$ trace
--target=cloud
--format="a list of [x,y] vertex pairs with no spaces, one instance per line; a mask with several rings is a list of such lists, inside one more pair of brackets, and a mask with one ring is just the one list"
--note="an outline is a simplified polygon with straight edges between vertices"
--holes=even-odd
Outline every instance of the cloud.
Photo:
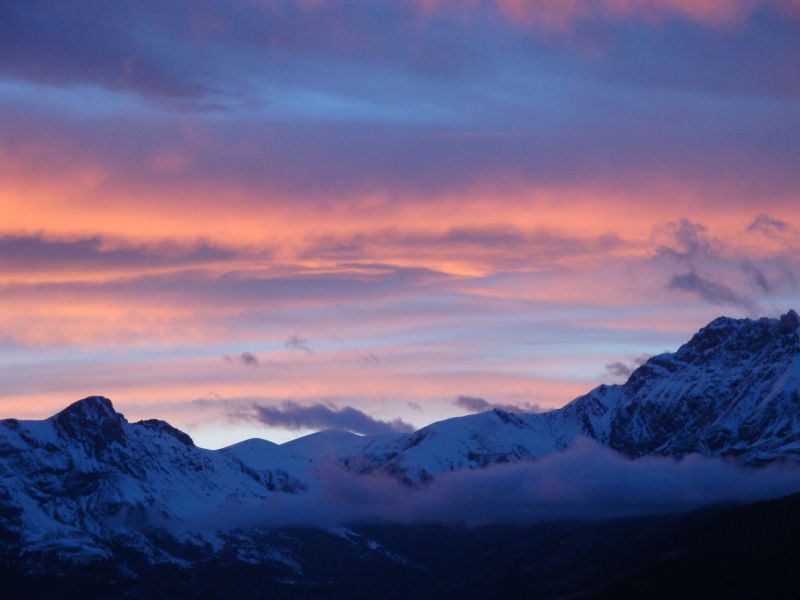
[[[711,504],[749,502],[761,499],[781,497],[800,490],[800,468],[796,465],[769,465],[759,468],[746,468],[729,461],[692,455],[679,461],[664,456],[631,460],[581,437],[566,451],[549,455],[537,461],[493,466],[484,469],[447,472],[436,477],[427,487],[416,489],[405,487],[396,479],[380,472],[360,475],[346,471],[337,464],[320,465],[321,485],[305,494],[272,496],[268,503],[242,507],[221,516],[232,528],[256,524],[322,526],[370,522],[436,522],[477,526],[493,523],[529,523],[560,519],[602,519],[664,513],[680,513]],[[221,522],[218,514],[213,523]]]
[[656,256],[675,259],[693,265],[696,261],[714,258],[716,254],[712,247],[712,240],[708,237],[706,225],[697,223],[685,218],[683,218],[676,222],[671,222],[656,229],[657,236],[666,236],[667,240],[665,244],[659,246],[656,250]]
[[703,277],[694,271],[673,276],[667,285],[668,289],[688,292],[712,304],[733,306],[741,308],[751,313],[755,312],[755,305],[749,300],[741,296],[725,284]]
[[531,231],[508,225],[504,227],[490,226],[454,227],[443,232],[434,232],[399,230],[392,228],[368,234],[362,233],[350,236],[322,236],[312,240],[302,254],[302,258],[312,260],[356,261],[367,254],[377,261],[383,259],[389,260],[399,255],[413,257],[422,262],[459,262],[469,255],[471,263],[484,265],[497,269],[531,268],[537,265],[551,265],[557,262],[601,255],[625,248],[625,242],[616,234],[593,235],[589,236],[567,235],[562,232],[540,228]]
[[[657,228],[656,237],[667,238],[656,248],[655,259],[680,266],[680,272],[672,274],[666,285],[667,289],[685,291],[711,304],[739,307],[751,314],[758,312],[758,305],[753,298],[753,292],[762,295],[771,295],[777,287],[792,286],[792,260],[784,254],[751,258],[747,249],[738,244],[710,237],[706,225],[685,219]],[[786,223],[761,214],[748,226],[748,231],[762,231],[769,237],[776,237],[778,232],[788,231]]]
[[757,216],[747,227],[747,231],[753,233],[759,233],[768,237],[775,238],[781,238],[791,230],[791,226],[786,222],[763,213]]
[[341,408],[325,405],[320,403],[308,406],[303,406],[293,401],[287,401],[278,406],[254,405],[254,414],[248,416],[270,427],[281,428],[290,430],[313,429],[318,430],[331,429],[344,430],[363,435],[370,435],[403,432],[414,432],[413,426],[399,418],[389,421],[378,420],[355,408],[347,406]]
[[615,361],[606,365],[607,372],[616,377],[622,377],[627,378],[632,374],[634,370],[646,362],[652,356],[648,354],[642,354],[633,359],[632,363],[630,364],[620,361]]
[[[26,235],[0,234],[0,271],[45,273],[49,271],[64,272],[69,270],[84,272],[104,270],[122,271],[155,269],[167,267],[189,267],[231,260],[237,256],[235,250],[226,248],[202,240],[191,243],[163,240],[146,244],[107,238],[99,235],[62,237],[40,235]],[[262,258],[269,256],[265,249]]]
[[285,347],[294,350],[300,350],[305,352],[309,354],[313,354],[313,351],[309,345],[308,340],[302,338],[296,334],[292,334],[285,342]]
[[359,363],[363,368],[377,367],[382,365],[382,361],[377,355],[372,352],[368,352],[359,359]]
[[616,361],[606,365],[606,370],[612,375],[619,377],[623,377],[627,378],[631,375],[632,371],[631,367],[624,363],[620,361]]
[[258,366],[259,362],[258,358],[253,354],[249,352],[243,352],[239,357],[241,362],[248,366]]
[[470,396],[460,395],[452,403],[472,413],[484,412],[495,409],[517,413],[524,413],[539,412],[542,410],[540,406],[534,403],[511,404],[495,403],[488,401],[483,398]]
[[228,362],[237,362],[242,364],[246,366],[255,367],[259,366],[259,361],[258,357],[254,354],[250,352],[244,352],[236,356],[223,355],[222,359]]
[[772,293],[773,287],[763,270],[762,270],[750,261],[746,260],[741,263],[742,270],[749,276],[754,287],[755,287],[763,294],[768,295]]
[[[426,11],[456,9],[463,11],[472,11],[489,6],[506,18],[522,25],[558,31],[569,28],[573,23],[584,20],[631,20],[640,19],[651,22],[677,18],[709,25],[725,25],[745,19],[754,9],[753,3],[742,0],[697,0],[691,3],[680,0],[627,0],[623,3],[616,0],[573,0],[569,2],[554,2],[550,0],[491,0],[479,3],[454,0],[417,0]],[[765,3],[784,9],[786,4],[780,0]]]

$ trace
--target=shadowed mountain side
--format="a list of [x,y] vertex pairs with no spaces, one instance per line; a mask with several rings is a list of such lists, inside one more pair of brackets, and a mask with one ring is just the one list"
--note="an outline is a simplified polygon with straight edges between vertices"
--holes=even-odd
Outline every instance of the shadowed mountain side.
[[189,548],[183,556],[193,564],[153,564],[123,549],[125,569],[118,560],[68,566],[52,557],[43,561],[41,570],[32,573],[20,568],[20,557],[6,554],[0,562],[4,598],[143,598],[188,596],[201,599],[314,598],[372,598],[564,598],[793,598],[800,580],[796,565],[800,558],[795,541],[800,533],[800,494],[780,500],[733,508],[717,507],[680,517],[668,516],[594,522],[560,521],[528,526],[449,527],[435,524],[362,526],[330,531],[296,528],[284,529],[262,534],[258,541],[265,545],[284,544],[293,554],[283,557],[285,562],[253,562],[232,553],[209,558]]

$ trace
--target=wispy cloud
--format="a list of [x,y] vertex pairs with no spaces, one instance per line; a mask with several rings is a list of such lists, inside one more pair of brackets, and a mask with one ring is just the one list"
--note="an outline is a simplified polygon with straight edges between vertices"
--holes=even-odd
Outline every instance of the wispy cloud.
[[459,395],[454,401],[453,404],[472,413],[477,413],[497,409],[509,412],[520,413],[540,412],[542,409],[538,404],[525,402],[520,404],[497,403],[488,401],[483,398],[472,396]]
[[236,362],[246,366],[253,367],[259,366],[259,360],[257,356],[251,352],[245,351],[240,354],[235,356],[225,355],[221,358],[227,362]]
[[[90,236],[3,235],[0,229],[0,272],[19,274],[35,274],[60,273],[74,276],[78,273],[91,274],[98,271],[114,272],[145,271],[155,271],[159,269],[180,267],[187,268],[230,261],[237,257],[236,250],[201,240],[193,242],[167,240],[145,243],[104,237],[99,235]],[[262,260],[270,254],[265,248],[260,254]]]
[[684,218],[657,228],[654,238],[659,241],[654,254],[655,263],[668,267],[672,271],[665,286],[668,290],[684,292],[712,305],[736,307],[753,316],[761,310],[759,298],[791,289],[795,286],[793,271],[797,268],[788,237],[792,229],[787,223],[761,213],[746,228],[747,233],[756,233],[780,244],[764,246],[763,254],[753,253],[753,247],[739,236],[735,239],[723,239],[712,236],[707,225]]
[[607,372],[613,376],[627,378],[632,374],[634,370],[646,362],[652,356],[648,354],[643,354],[634,358],[630,363],[621,361],[615,361],[610,363],[605,366]]
[[712,304],[732,306],[741,308],[750,313],[755,313],[755,306],[752,301],[740,295],[723,283],[715,281],[700,275],[694,271],[686,273],[674,275],[667,285],[668,289],[683,291],[690,293]]
[[747,227],[747,232],[760,233],[769,237],[780,237],[790,231],[791,227],[787,222],[763,213],[757,216]]
[[309,354],[313,354],[313,351],[309,344],[308,340],[301,337],[296,334],[293,334],[288,338],[284,344],[286,348],[293,350],[298,350],[303,351]]

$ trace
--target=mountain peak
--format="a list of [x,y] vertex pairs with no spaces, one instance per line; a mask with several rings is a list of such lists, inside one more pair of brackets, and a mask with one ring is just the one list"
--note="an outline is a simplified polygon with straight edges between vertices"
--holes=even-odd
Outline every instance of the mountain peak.
[[800,317],[794,309],[790,309],[786,314],[782,315],[779,319],[779,329],[781,333],[792,333],[800,328]]
[[89,396],[70,405],[52,418],[59,430],[70,438],[82,440],[97,451],[101,451],[110,443],[114,441],[124,443],[124,431],[122,426],[125,420],[121,414],[116,412],[110,400],[102,396]]
[[71,404],[64,409],[56,416],[64,414],[71,414],[80,415],[89,419],[115,418],[117,414],[110,400],[103,396],[99,396],[95,395],[86,397]]
[[[768,348],[778,351],[786,352],[787,335],[796,332],[800,327],[800,317],[795,310],[790,310],[779,318],[739,319],[719,317],[698,331],[675,355],[679,359],[691,362],[706,362],[718,358],[726,358],[731,362],[756,354]],[[792,352],[796,352],[800,347],[796,347]]]

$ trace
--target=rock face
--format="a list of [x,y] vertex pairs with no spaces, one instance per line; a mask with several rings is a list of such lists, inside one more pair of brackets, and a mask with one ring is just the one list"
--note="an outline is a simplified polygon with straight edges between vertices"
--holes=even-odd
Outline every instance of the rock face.
[[[189,436],[158,419],[129,423],[106,398],[94,396],[78,401],[45,421],[0,420],[0,540],[13,539],[29,553],[52,551],[77,560],[113,556],[116,547],[135,548],[154,562],[173,555],[157,538],[167,531],[171,543],[195,544],[216,552],[228,547],[214,515],[266,515],[314,491],[320,499],[322,473],[333,463],[358,474],[388,473],[412,487],[423,487],[443,472],[520,461],[533,461],[568,447],[579,436],[587,436],[631,458],[657,454],[679,458],[690,453],[734,457],[749,464],[800,458],[800,317],[792,310],[779,319],[737,320],[720,317],[698,332],[676,352],[653,357],[631,374],[626,384],[599,387],[558,410],[534,414],[516,414],[499,410],[441,421],[413,433],[363,437],[343,432],[321,432],[280,446],[264,440],[249,440],[216,452],[196,447]],[[283,561],[280,551],[250,543],[252,556],[270,552],[273,560]]]
[[562,412],[578,416],[587,424],[586,432],[602,443],[634,458],[653,453],[679,457],[692,452],[716,456],[736,456],[751,462],[800,457],[800,339],[797,314],[792,311],[779,319],[739,320],[724,318],[717,319],[701,330],[677,352],[654,357],[635,371],[624,385],[598,389],[568,405]]

